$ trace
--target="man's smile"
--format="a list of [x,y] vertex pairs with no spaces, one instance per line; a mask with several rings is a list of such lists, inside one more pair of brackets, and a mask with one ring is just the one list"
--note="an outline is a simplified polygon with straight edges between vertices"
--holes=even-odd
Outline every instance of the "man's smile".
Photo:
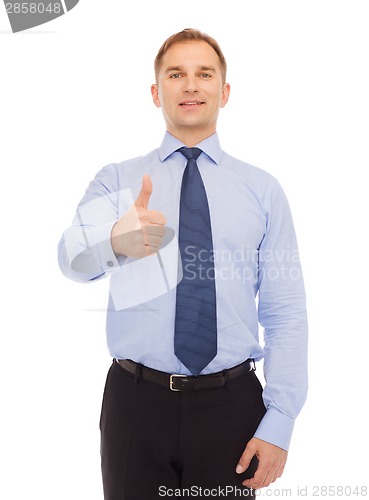
[[183,101],[178,105],[184,108],[194,108],[205,104],[205,102],[204,101],[194,100],[185,100],[187,101]]

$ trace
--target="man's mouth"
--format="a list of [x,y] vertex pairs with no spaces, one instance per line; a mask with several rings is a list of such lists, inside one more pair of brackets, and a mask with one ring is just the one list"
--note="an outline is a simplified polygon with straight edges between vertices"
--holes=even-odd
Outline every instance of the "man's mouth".
[[179,104],[182,107],[193,107],[200,106],[206,103],[203,101],[192,100],[190,101],[184,101]]

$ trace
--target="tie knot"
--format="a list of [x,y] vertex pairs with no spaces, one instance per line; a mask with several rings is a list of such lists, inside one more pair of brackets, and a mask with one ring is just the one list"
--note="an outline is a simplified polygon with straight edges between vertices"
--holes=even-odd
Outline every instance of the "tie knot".
[[193,159],[196,161],[202,152],[203,151],[199,148],[193,147],[194,148],[182,147],[177,150],[187,158],[187,160]]

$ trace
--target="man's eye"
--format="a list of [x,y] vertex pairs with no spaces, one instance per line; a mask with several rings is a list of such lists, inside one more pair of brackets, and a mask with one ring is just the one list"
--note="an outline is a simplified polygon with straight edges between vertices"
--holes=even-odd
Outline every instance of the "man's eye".
[[170,78],[175,79],[180,78],[181,76],[181,74],[177,73],[175,74],[170,75]]
[[211,75],[207,73],[201,73],[200,77],[201,76],[203,78],[211,78]]

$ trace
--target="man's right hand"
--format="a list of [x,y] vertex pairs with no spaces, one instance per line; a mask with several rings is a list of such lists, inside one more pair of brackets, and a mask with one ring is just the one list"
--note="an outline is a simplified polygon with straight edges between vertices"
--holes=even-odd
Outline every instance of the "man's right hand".
[[129,211],[116,222],[113,227],[111,233],[111,242],[113,250],[116,255],[121,255],[134,258],[141,258],[155,253],[160,249],[165,231],[165,227],[166,221],[165,217],[161,212],[147,209],[152,191],[152,182],[150,176],[144,175],[142,181],[142,188],[134,204]]

